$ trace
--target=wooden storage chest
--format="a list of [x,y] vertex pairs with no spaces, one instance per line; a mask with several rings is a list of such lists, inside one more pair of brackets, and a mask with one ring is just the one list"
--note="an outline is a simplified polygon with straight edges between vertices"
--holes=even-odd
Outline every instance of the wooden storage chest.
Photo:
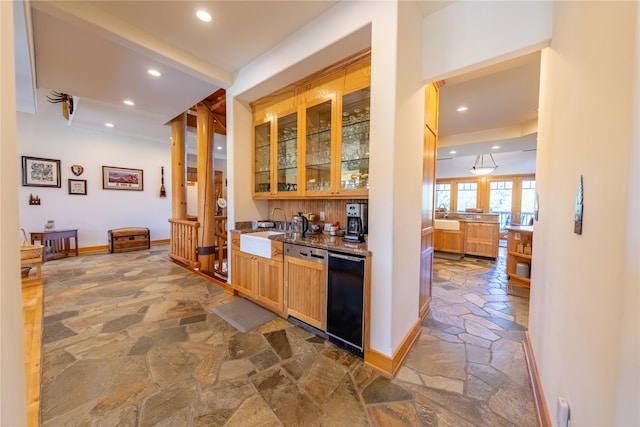
[[136,227],[130,227],[108,230],[109,250],[110,253],[114,253],[146,249],[150,249],[150,234],[148,228]]

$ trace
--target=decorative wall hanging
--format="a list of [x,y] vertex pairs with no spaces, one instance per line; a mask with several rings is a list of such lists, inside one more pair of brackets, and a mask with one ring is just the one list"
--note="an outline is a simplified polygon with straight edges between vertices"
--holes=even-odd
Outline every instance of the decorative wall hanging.
[[583,180],[583,176],[580,174],[580,178],[577,191],[575,205],[574,229],[574,233],[581,235],[582,233],[582,223],[584,207],[583,204],[584,197]]
[[70,195],[87,195],[87,191],[86,182],[88,181],[84,180],[68,179],[68,191]]
[[83,166],[79,165],[72,165],[71,168],[72,173],[76,176],[80,176],[83,172],[84,170]]
[[25,186],[48,187],[55,187],[60,188],[61,186],[60,160],[22,156],[22,185]]
[[123,168],[108,166],[102,166],[103,172],[103,189],[126,190],[143,191],[143,169],[135,169]]
[[39,196],[35,196],[32,194],[30,194],[29,199],[29,205],[40,205],[41,203]]
[[166,191],[164,183],[164,168],[162,165],[161,170],[161,181],[160,196],[161,198],[165,198],[166,196]]

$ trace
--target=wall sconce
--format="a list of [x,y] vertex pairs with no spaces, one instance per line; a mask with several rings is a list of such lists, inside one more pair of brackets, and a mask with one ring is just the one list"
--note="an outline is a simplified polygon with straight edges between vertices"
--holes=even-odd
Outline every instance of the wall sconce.
[[492,165],[489,164],[485,165],[484,162],[484,155],[477,155],[475,163],[473,167],[471,167],[470,172],[475,175],[487,175],[493,172],[497,167],[496,163],[491,154],[489,154],[490,160],[491,158]]

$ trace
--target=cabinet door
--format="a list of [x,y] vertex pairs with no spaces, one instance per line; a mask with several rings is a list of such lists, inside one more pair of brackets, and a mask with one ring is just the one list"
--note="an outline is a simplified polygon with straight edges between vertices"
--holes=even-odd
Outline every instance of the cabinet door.
[[305,110],[305,170],[304,178],[305,194],[310,195],[326,195],[331,194],[332,184],[332,130],[333,100],[330,99],[307,107]]
[[269,197],[273,195],[275,191],[272,185],[272,162],[271,121],[266,122],[254,125],[253,142],[253,185],[254,197]]
[[370,90],[368,87],[342,96],[341,109],[341,116],[340,160],[336,164],[336,168],[339,173],[338,182],[339,194],[349,194],[355,196],[368,194],[369,182],[369,122]]
[[283,265],[282,261],[276,261],[263,258],[257,258],[257,300],[264,306],[279,313],[283,313],[284,309],[284,296]]
[[256,266],[257,264],[256,257],[239,251],[233,250],[232,253],[232,281],[234,289],[243,294],[250,296],[255,296],[256,292]]
[[287,313],[323,331],[326,329],[326,289],[327,273],[326,266],[324,265],[291,257],[285,257],[285,287],[287,294]]
[[498,238],[499,224],[467,223],[466,226],[465,253],[467,254],[497,258],[498,252]]
[[277,135],[276,154],[275,159],[277,163],[276,168],[277,185],[275,189],[278,196],[287,196],[296,195],[298,191],[298,160],[299,156],[298,151],[298,114],[296,112],[277,117]]

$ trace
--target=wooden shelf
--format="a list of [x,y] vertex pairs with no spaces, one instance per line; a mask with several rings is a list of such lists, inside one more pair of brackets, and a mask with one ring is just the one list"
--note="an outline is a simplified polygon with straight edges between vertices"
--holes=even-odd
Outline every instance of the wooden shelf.
[[509,278],[510,276],[510,280],[513,279],[514,279],[525,284],[530,285],[530,278],[528,278],[516,275],[517,274],[508,274]]
[[517,251],[518,246],[532,246],[533,242],[533,231],[524,229],[508,229],[507,253],[506,272],[509,277],[509,294],[526,297],[528,297],[528,290],[530,289],[531,279],[527,277],[520,276],[516,274],[517,269],[517,265],[521,262],[528,264],[530,271],[532,263],[532,255],[523,253]]
[[531,260],[531,255],[521,253],[510,251],[509,250],[508,255],[520,258],[527,260]]

